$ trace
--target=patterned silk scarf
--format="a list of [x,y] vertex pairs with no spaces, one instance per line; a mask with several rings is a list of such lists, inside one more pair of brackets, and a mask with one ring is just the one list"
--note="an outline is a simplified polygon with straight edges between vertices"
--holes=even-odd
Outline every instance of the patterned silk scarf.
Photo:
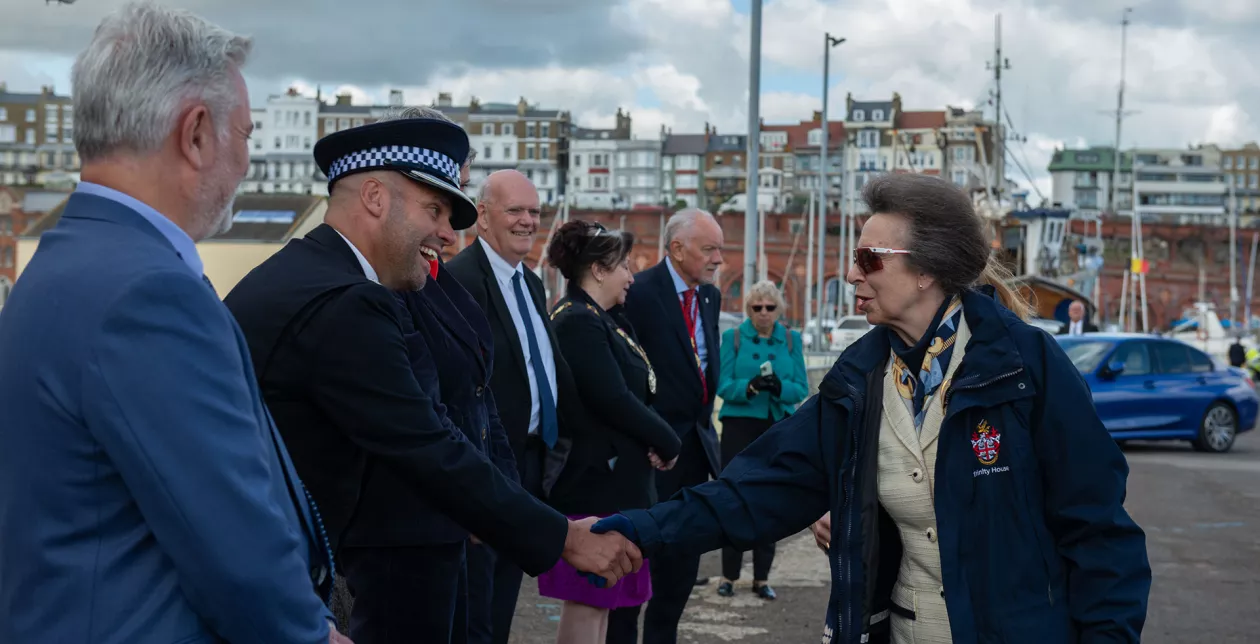
[[944,379],[949,366],[959,321],[963,313],[961,298],[956,295],[949,303],[929,344],[918,371],[912,371],[894,352],[892,366],[897,389],[913,418],[916,431],[921,431],[927,405],[930,399],[939,392],[943,395],[948,386]]

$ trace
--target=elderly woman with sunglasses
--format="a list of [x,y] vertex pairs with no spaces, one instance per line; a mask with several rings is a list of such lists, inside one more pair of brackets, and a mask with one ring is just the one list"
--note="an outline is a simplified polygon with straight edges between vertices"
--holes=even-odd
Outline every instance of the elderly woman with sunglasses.
[[[724,466],[778,421],[788,416],[809,392],[800,334],[778,323],[784,307],[782,295],[774,283],[768,280],[756,283],[748,291],[745,300],[747,318],[736,328],[725,331],[722,336],[719,381],[717,395],[723,400],[719,416],[722,423],[721,455]],[[760,598],[773,601],[777,596],[767,582],[775,551],[775,543],[771,541],[756,546],[753,550],[753,592]],[[728,597],[734,594],[734,582],[740,578],[743,550],[728,546],[722,552],[723,579],[717,589],[719,595]]]
[[828,513],[815,533],[832,574],[832,591],[822,635],[823,643],[1091,644],[1139,642],[1146,615],[1151,576],[1144,534],[1124,509],[1128,464],[1098,417],[1085,381],[1052,337],[1024,321],[1028,306],[1003,280],[1010,277],[991,258],[985,228],[967,195],[937,177],[891,173],[868,182],[862,193],[870,212],[846,279],[855,286],[858,307],[877,327],[846,349],[820,385],[820,393],[742,452],[715,481],[686,490],[667,502],[601,520],[593,530],[616,530],[636,541],[647,558],[664,549],[706,551],[726,544],[741,548],[788,537]]

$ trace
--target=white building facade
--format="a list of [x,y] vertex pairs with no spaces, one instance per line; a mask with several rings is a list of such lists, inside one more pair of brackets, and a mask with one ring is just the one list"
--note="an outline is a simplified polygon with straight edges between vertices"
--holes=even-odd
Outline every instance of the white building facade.
[[239,192],[258,193],[326,194],[326,183],[322,181],[313,157],[313,146],[319,135],[320,102],[315,98],[303,96],[291,88],[285,95],[270,96],[265,106],[251,110],[255,128],[250,153],[250,170],[240,187]]

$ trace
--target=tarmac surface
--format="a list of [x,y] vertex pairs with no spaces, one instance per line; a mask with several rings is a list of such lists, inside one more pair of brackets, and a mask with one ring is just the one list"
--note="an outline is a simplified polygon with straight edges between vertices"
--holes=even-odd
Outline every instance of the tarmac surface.
[[[1260,451],[1260,431],[1242,434],[1231,453],[1220,455],[1198,454],[1182,443],[1138,443],[1124,447],[1131,469],[1126,507],[1146,532],[1154,577],[1147,622],[1141,640],[1147,644],[1198,643],[1229,644],[1260,641]],[[715,644],[730,642],[750,643],[819,642],[829,587],[827,564],[807,531],[781,542],[770,579],[779,596],[773,603],[757,599],[750,591],[751,561],[746,555],[743,581],[732,598],[717,597],[718,553],[708,553],[702,560],[701,574],[715,576],[707,586],[696,587],[680,626],[680,642]],[[512,644],[551,644],[554,640],[560,609],[558,602],[537,596],[537,583],[528,577],[523,585],[511,639]]]

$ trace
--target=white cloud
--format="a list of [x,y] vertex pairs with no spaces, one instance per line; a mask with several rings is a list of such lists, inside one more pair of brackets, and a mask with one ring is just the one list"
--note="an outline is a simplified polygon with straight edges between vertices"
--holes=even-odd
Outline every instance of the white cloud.
[[[408,102],[428,104],[441,92],[453,93],[455,101],[514,102],[520,97],[547,107],[567,109],[581,125],[610,126],[618,107],[631,112],[636,137],[656,137],[662,123],[677,133],[698,132],[709,122],[724,132],[743,132],[747,124],[749,21],[726,0],[553,0],[525,11],[496,0],[469,0],[457,9],[415,12],[413,3],[385,0],[373,12],[327,12],[288,0],[262,4],[225,0],[169,0],[256,35],[260,43],[249,76],[256,99],[281,92],[291,84],[309,92],[319,84],[326,95],[346,87],[360,100],[384,101],[391,86],[403,89]],[[761,114],[767,123],[807,121],[818,107],[824,30],[848,40],[832,50],[831,118],[842,117],[846,93],[860,99],[887,98],[898,91],[907,110],[982,105],[989,111],[995,13],[1002,11],[1005,56],[1012,65],[1004,74],[1004,103],[1025,143],[1010,146],[1041,189],[1048,190],[1044,171],[1055,146],[1111,143],[1119,69],[1120,9],[1132,0],[872,0],[862,3],[833,0],[766,0],[763,13],[762,80]],[[1138,5],[1129,30],[1127,108],[1137,112],[1125,121],[1124,144],[1171,147],[1212,140],[1229,147],[1260,138],[1260,45],[1252,35],[1260,29],[1260,1],[1148,0]],[[0,76],[15,91],[68,78],[66,56],[81,47],[101,12],[122,0],[102,0],[46,11],[27,0],[0,0],[0,11],[13,19],[0,26]],[[380,29],[380,24],[412,25],[416,28]],[[290,30],[294,16],[301,16],[300,29]]]

